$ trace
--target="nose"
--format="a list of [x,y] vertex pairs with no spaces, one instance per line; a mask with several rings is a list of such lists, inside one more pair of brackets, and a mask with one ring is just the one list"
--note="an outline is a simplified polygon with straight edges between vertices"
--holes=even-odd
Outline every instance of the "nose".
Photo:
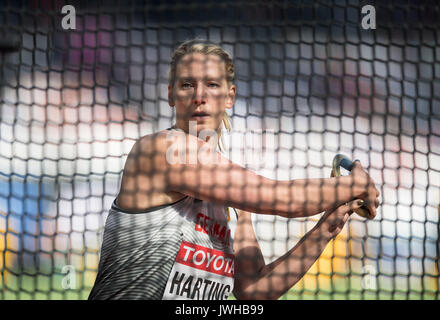
[[206,102],[206,92],[204,87],[203,84],[198,84],[195,91],[194,92],[194,104],[198,106],[198,105],[205,104]]

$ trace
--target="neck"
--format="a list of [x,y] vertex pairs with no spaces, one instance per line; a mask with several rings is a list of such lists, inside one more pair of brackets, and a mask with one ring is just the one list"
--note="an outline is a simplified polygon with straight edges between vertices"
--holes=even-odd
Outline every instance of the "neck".
[[192,128],[191,127],[187,129],[183,128],[176,123],[170,128],[172,129],[176,129],[181,130],[188,134],[190,134],[196,136],[200,138],[204,138],[204,141],[210,145],[210,146],[214,147],[218,144],[219,144],[221,137],[221,125],[216,131],[216,135],[203,135],[203,137],[200,137],[200,133],[196,129]]

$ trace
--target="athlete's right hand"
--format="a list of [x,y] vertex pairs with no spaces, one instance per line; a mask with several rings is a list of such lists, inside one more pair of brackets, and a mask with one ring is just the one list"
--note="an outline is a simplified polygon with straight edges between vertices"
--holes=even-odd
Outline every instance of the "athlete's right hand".
[[364,200],[365,206],[369,209],[370,213],[369,219],[373,219],[376,215],[376,209],[379,205],[379,200],[378,198],[380,194],[379,190],[375,186],[375,184],[373,180],[363,168],[359,161],[355,161],[353,168],[350,175],[352,176],[353,180],[353,188],[360,191],[360,195],[355,197]]

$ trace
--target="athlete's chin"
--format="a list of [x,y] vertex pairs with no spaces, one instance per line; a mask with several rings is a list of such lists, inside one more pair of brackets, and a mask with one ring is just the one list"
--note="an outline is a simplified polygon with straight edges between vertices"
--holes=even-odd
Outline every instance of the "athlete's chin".
[[197,132],[198,133],[203,130],[211,130],[216,131],[216,127],[214,121],[208,117],[194,117],[189,120],[190,122],[189,127],[191,131],[192,126]]

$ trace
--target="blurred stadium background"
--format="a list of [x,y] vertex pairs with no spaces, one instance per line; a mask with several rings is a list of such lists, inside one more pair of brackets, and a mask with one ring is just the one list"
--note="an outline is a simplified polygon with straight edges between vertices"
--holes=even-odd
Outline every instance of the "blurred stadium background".
[[[226,135],[230,158],[266,176],[279,179],[330,176],[332,157],[338,152],[359,159],[377,182],[382,202],[377,218],[371,222],[353,215],[342,232],[302,280],[282,299],[439,299],[440,93],[440,4],[436,1],[361,1],[357,0],[309,1],[134,1],[58,1],[0,1],[0,111],[0,299],[86,299],[96,276],[102,232],[109,207],[116,196],[125,159],[137,138],[173,125],[173,114],[167,103],[167,75],[170,56],[177,44],[186,39],[200,37],[219,43],[233,55],[236,67],[238,98],[231,115],[233,132]],[[254,225],[267,262],[274,260],[294,245],[316,222],[318,218],[300,219],[254,216]],[[377,16],[377,30],[362,30],[361,25],[361,7],[366,4],[375,5]],[[63,30],[61,8],[68,3],[76,8],[76,30]],[[69,289],[63,289],[66,266],[74,266],[76,279]]]

